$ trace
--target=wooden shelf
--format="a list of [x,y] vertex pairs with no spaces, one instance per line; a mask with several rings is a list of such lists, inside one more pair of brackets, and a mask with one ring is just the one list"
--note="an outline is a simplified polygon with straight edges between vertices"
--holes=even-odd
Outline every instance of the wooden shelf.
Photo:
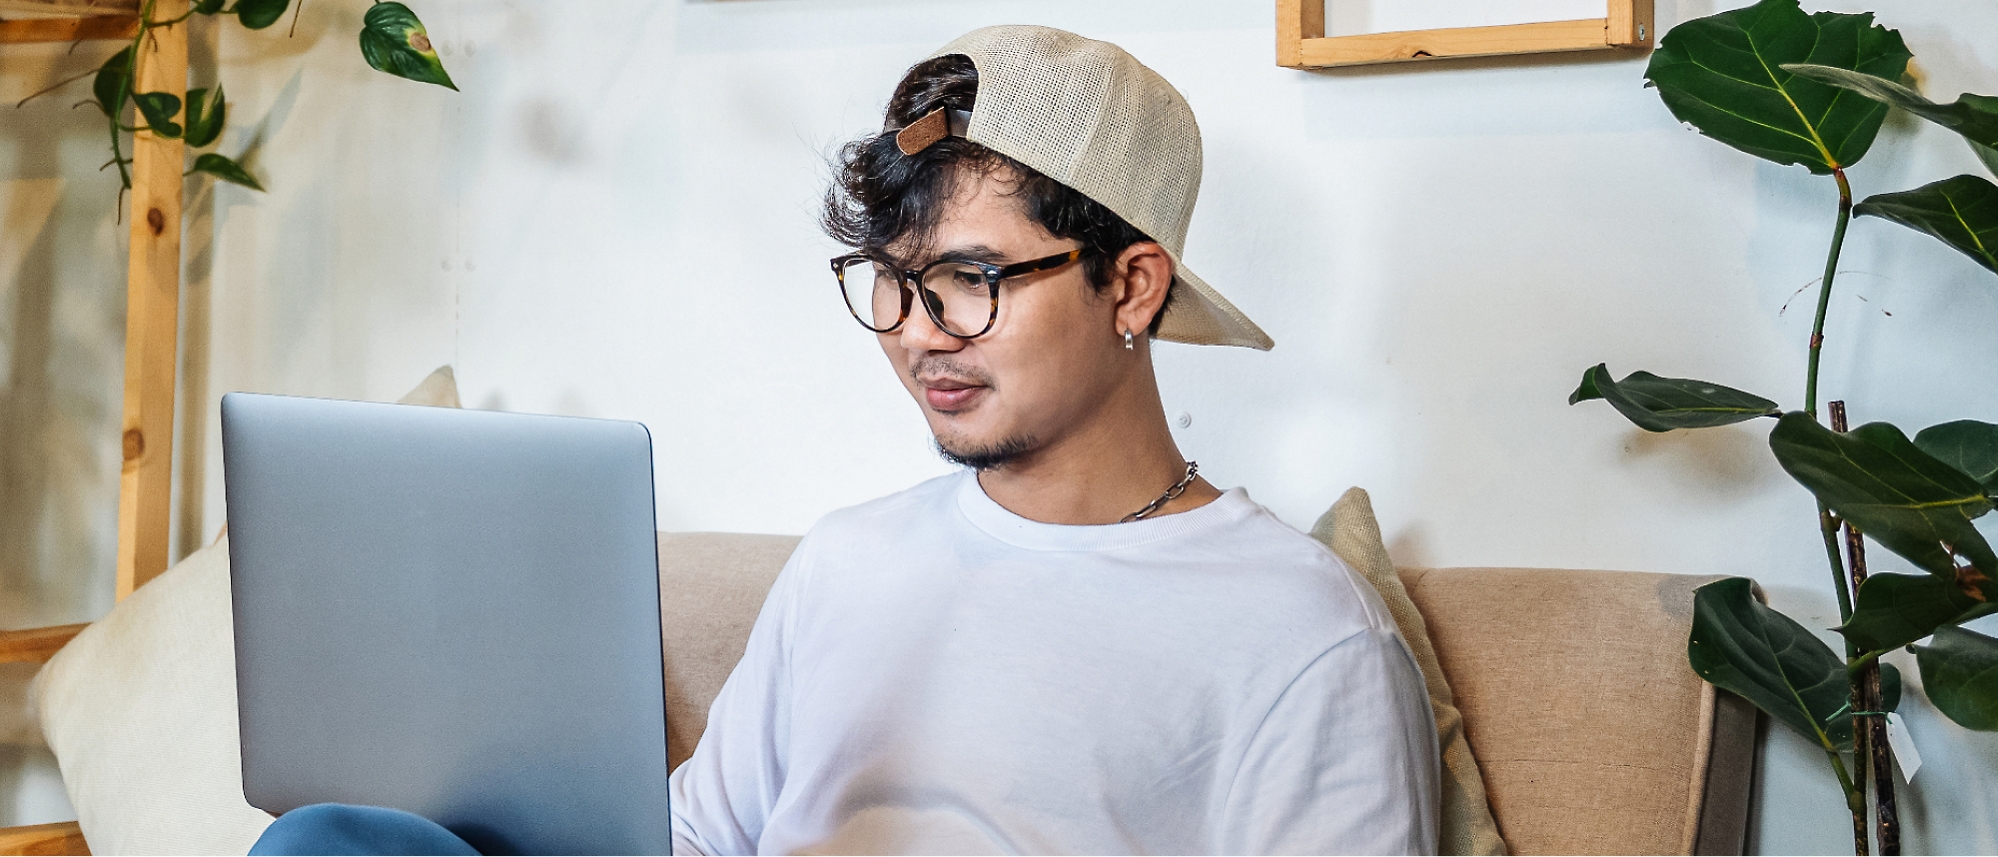
[[0,0],[0,44],[41,43],[59,43],[89,40],[127,40],[136,35],[141,0]]
[[1648,50],[1655,39],[1652,0],[1606,0],[1605,17],[1599,18],[1493,26],[1450,28],[1326,37],[1324,3],[1338,0],[1277,0],[1277,63],[1282,66],[1301,69],[1342,67],[1439,59],[1600,50]]
[[91,853],[77,822],[61,822],[50,824],[35,825],[0,829],[0,855],[87,855]]
[[[121,599],[167,568],[181,242],[184,144],[142,130],[133,135],[126,344],[116,596]],[[0,43],[67,42],[89,39],[132,39],[137,33],[142,0],[0,0]],[[188,60],[187,24],[150,29],[147,50],[138,51],[136,80],[139,91],[185,92]],[[87,842],[75,822],[0,828],[0,855],[47,855],[90,854]],[[0,633],[0,663],[45,662],[86,626],[70,625]],[[154,0],[152,13],[164,21],[185,17],[190,0]]]
[[0,631],[0,663],[17,663],[21,662],[38,663],[46,662],[49,658],[88,624],[84,623],[13,631]]

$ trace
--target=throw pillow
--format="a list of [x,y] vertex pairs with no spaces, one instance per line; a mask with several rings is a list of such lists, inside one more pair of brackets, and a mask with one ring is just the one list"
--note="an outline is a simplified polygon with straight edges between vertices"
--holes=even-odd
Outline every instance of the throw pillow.
[[1316,523],[1310,533],[1376,587],[1425,677],[1438,732],[1443,775],[1440,810],[1439,853],[1447,855],[1501,855],[1508,852],[1490,810],[1481,773],[1464,735],[1462,718],[1433,648],[1424,619],[1410,599],[1384,545],[1367,493],[1358,487],[1350,488]]
[[[37,675],[30,693],[47,744],[55,754],[82,832],[92,851],[102,854],[245,854],[272,819],[246,802],[242,788],[226,534],[137,590],[60,650]],[[438,368],[400,401],[404,404],[457,407],[459,402],[452,368]]]

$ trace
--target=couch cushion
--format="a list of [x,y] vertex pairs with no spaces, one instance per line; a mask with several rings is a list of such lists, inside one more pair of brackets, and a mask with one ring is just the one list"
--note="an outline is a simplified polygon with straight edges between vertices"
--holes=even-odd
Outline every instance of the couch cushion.
[[1374,586],[1394,619],[1425,678],[1439,738],[1440,759],[1443,771],[1438,843],[1439,853],[1447,855],[1503,855],[1507,850],[1487,802],[1485,783],[1465,735],[1446,671],[1439,665],[1423,615],[1410,599],[1384,545],[1367,492],[1353,486],[1318,521],[1311,533]]
[[1684,654],[1691,617],[1692,591],[1714,577],[1621,572],[1501,568],[1403,569],[1408,594],[1425,617],[1438,660],[1450,678],[1469,743],[1482,769],[1493,813],[1508,845],[1517,853],[1692,853],[1699,834],[1715,720],[1716,693],[1688,667]]
[[745,650],[749,633],[766,595],[801,537],[789,536],[712,533],[660,533],[659,540],[661,604],[665,659],[669,766],[676,767],[691,754],[706,725],[710,705]]
[[64,782],[87,843],[98,854],[244,854],[271,821],[269,815],[248,805],[242,793],[226,539],[194,553],[129,596],[59,651],[37,676],[33,694],[45,738],[59,762]]

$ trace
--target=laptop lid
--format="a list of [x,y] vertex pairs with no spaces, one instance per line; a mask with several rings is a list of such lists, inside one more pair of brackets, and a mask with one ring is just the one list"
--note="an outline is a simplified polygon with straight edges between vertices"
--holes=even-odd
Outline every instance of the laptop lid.
[[231,393],[221,403],[244,789],[249,803],[274,814],[322,801],[401,808],[436,821],[488,854],[668,854],[671,846],[653,482],[649,433],[638,423]]

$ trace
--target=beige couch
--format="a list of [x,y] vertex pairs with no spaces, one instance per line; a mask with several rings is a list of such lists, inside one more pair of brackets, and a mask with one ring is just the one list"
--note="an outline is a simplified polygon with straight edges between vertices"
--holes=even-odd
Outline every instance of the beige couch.
[[[1498,829],[1515,853],[1740,853],[1745,827],[1755,725],[1753,709],[1697,679],[1684,662],[1693,588],[1709,578],[1568,570],[1449,568],[1400,570],[1455,695]],[[241,799],[224,545],[200,551],[134,595],[56,654],[36,682],[37,704],[89,845],[100,853],[243,853],[269,819]],[[690,752],[706,725],[707,707],[739,655],[765,592],[797,541],[797,537],[696,533],[660,535],[671,761],[676,765]],[[83,843],[73,825],[0,831],[0,853],[62,853]]]
[[[1694,588],[1714,578],[1625,572],[1492,568],[1400,569],[1401,578],[1422,616],[1452,688],[1501,833],[1511,852],[1522,854],[1739,854],[1744,847],[1757,712],[1744,701],[1702,682],[1685,664]],[[662,608],[667,618],[669,755],[675,766],[686,757],[706,726],[707,707],[741,653],[760,600],[798,539],[783,535],[661,534]]]

